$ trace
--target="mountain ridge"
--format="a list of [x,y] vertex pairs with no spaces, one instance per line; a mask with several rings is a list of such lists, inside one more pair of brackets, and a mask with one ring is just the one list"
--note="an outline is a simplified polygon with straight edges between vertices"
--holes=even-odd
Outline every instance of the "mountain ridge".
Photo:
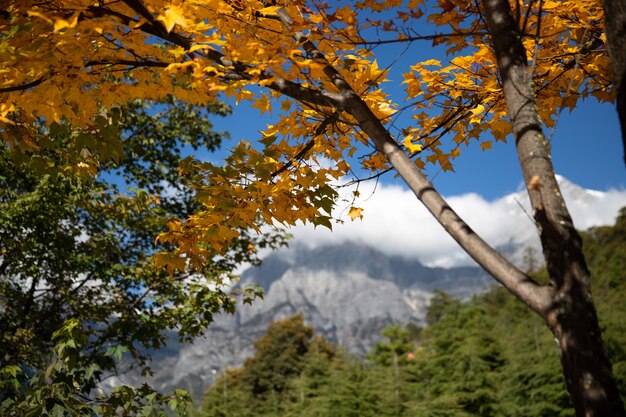
[[[218,315],[203,337],[197,338],[192,345],[179,345],[173,338],[167,349],[153,353],[154,376],[149,381],[158,389],[167,392],[177,387],[186,388],[197,401],[219,372],[228,368],[241,366],[245,358],[253,354],[252,346],[254,341],[263,334],[270,323],[301,312],[306,322],[332,342],[352,353],[362,355],[368,352],[380,338],[380,333],[387,325],[406,322],[423,323],[429,299],[436,288],[450,292],[454,297],[465,298],[482,291],[493,283],[484,271],[476,267],[463,267],[447,269],[426,267],[418,261],[388,256],[376,249],[363,244],[342,244],[324,246],[312,249],[301,246],[273,253],[264,260],[260,267],[252,268],[241,274],[240,286],[259,285],[264,288],[264,298],[249,305],[240,305],[234,315]],[[139,376],[132,373],[110,381],[111,386],[121,383],[136,385],[142,381]]]

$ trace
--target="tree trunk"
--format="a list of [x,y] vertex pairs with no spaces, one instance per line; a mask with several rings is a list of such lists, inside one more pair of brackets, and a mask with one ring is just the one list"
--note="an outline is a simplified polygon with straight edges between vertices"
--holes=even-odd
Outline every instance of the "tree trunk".
[[620,122],[622,135],[622,139],[624,146],[624,160],[626,164],[626,82],[624,82],[626,73],[626,0],[604,0],[605,22],[605,28],[609,53],[611,58],[613,77],[613,81],[617,90],[616,107]]
[[543,317],[559,342],[563,369],[567,387],[578,417],[626,416],[612,372],[604,351],[595,309],[592,299],[588,271],[582,250],[582,241],[575,228],[559,189],[552,166],[550,145],[543,135],[541,122],[536,109],[532,80],[526,60],[526,52],[521,41],[522,37],[507,0],[483,0],[483,6],[496,55],[509,115],[512,122],[517,151],[533,210],[533,216],[538,228],[552,288],[552,299]]

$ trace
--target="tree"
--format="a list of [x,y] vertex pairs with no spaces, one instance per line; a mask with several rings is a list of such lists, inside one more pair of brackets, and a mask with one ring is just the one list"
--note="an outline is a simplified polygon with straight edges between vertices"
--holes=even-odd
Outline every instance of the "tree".
[[[306,415],[319,415],[325,408],[316,401],[317,397],[328,394],[331,363],[335,354],[334,348],[322,337],[313,335],[313,329],[304,323],[302,315],[296,315],[270,324],[265,334],[254,342],[255,352],[253,356],[245,360],[243,368],[225,371],[205,394],[200,414],[204,416],[247,415]],[[226,410],[226,395],[229,405]]]
[[448,307],[456,301],[449,294],[440,290],[435,290],[432,298],[431,296],[429,307],[427,311],[425,319],[427,324],[430,325],[434,324],[440,320]]
[[407,354],[413,351],[415,346],[415,341],[412,340],[410,332],[406,329],[399,325],[391,325],[382,330],[381,334],[387,341],[377,343],[374,347],[371,358],[374,362],[386,366],[398,366],[399,363],[406,364],[407,360]]
[[417,403],[420,409],[430,410],[427,415],[476,415],[485,416],[508,415],[500,411],[504,406],[499,397],[498,385],[504,360],[499,343],[491,334],[493,329],[488,325],[489,318],[484,310],[469,303],[451,302],[441,310],[441,305],[435,307],[444,313],[439,320],[428,327],[412,368],[413,379],[421,384],[424,397],[422,401]]
[[383,409],[387,415],[400,416],[405,412],[405,404],[410,396],[405,389],[406,383],[406,368],[408,363],[415,358],[414,352],[416,345],[416,341],[409,329],[396,325],[391,325],[382,330],[381,335],[388,340],[376,344],[369,356],[370,360],[377,365],[369,374],[373,374],[377,393],[382,394]]
[[255,355],[244,362],[245,370],[241,378],[250,388],[251,393],[256,396],[280,395],[287,389],[289,380],[302,372],[304,365],[302,358],[308,351],[313,334],[312,328],[304,324],[304,319],[302,315],[297,315],[269,325],[265,336],[261,337],[254,343]]
[[590,261],[590,268],[595,272],[594,291],[595,296],[607,301],[599,305],[599,312],[602,319],[603,336],[608,354],[612,359],[614,371],[623,400],[626,400],[626,338],[626,320],[620,317],[620,310],[615,308],[611,309],[612,304],[616,306],[624,303],[625,297],[626,282],[623,272],[626,262],[626,248],[619,242],[623,242],[626,236],[626,209],[622,208],[614,226],[595,228],[584,234],[586,252]]
[[[147,103],[133,102],[126,105],[120,121],[123,145],[115,160],[108,158],[96,147],[84,151],[93,162],[101,162],[99,178],[91,179],[62,171],[65,155],[52,147],[25,162],[5,147],[0,148],[0,354],[0,369],[18,369],[25,375],[57,375],[61,389],[52,392],[68,390],[89,398],[107,375],[137,367],[149,373],[148,351],[163,346],[170,331],[186,341],[203,332],[215,312],[234,310],[234,294],[227,294],[224,281],[235,266],[244,261],[256,262],[251,245],[271,245],[280,241],[279,235],[249,236],[245,232],[229,252],[194,274],[176,272],[173,276],[154,266],[150,256],[154,251],[154,235],[167,228],[166,224],[174,218],[189,215],[197,205],[194,194],[177,172],[183,146],[211,151],[219,147],[221,135],[213,131],[208,116],[223,114],[229,110],[225,105],[193,106],[166,98],[150,110]],[[73,140],[71,131],[54,123],[46,134],[59,150]],[[37,396],[24,397],[19,389],[14,394],[24,405]],[[86,413],[88,401],[83,398],[78,402]],[[4,391],[0,395],[3,401],[13,397]],[[72,384],[66,385],[67,375],[72,375]],[[146,388],[141,395],[152,395]],[[40,383],[45,388],[45,377]]]
[[[559,342],[565,380],[578,416],[626,415],[603,347],[581,243],[556,182],[548,141],[541,126],[554,126],[563,108],[573,108],[580,99],[592,96],[603,101],[612,101],[608,59],[603,47],[603,9],[596,0],[552,2],[489,0],[473,3],[457,0],[440,0],[436,3],[364,0],[351,5],[304,2],[213,0],[186,2],[148,0],[47,2],[10,1],[3,16],[1,57],[8,64],[1,75],[3,137],[17,150],[39,143],[34,121],[67,124],[98,137],[91,118],[124,97],[158,98],[168,93],[186,102],[210,102],[221,93],[252,101],[260,111],[281,110],[280,120],[266,130],[257,144],[241,142],[221,165],[187,159],[180,171],[193,176],[203,208],[183,221],[169,223],[170,231],[161,235],[159,241],[177,246],[173,252],[157,255],[158,264],[177,266],[201,267],[214,252],[225,251],[240,229],[259,228],[258,220],[290,225],[300,220],[331,227],[331,211],[336,195],[328,180],[349,174],[355,153],[362,153],[361,164],[375,176],[393,169],[448,232],[486,271],[546,322]],[[497,141],[513,135],[549,274],[549,283],[538,282],[509,262],[471,230],[438,193],[423,172],[427,163],[449,171],[463,144],[477,141],[484,150],[491,147],[490,133]],[[400,111],[381,89],[386,73],[373,58],[373,46],[421,40],[447,46],[449,66],[434,58],[414,64],[404,76],[415,125],[395,130],[392,116]],[[446,27],[444,34],[419,35],[418,25]],[[334,167],[316,164],[320,157],[336,162]],[[351,218],[362,216],[360,207],[350,208]],[[380,33],[388,33],[388,39],[372,39]]]
[[[7,417],[36,416],[96,416],[111,417],[119,415],[146,415],[165,417],[174,413],[183,416],[187,415],[187,406],[192,400],[184,390],[176,389],[171,395],[165,396],[145,384],[138,388],[125,385],[118,386],[109,393],[91,391],[102,378],[102,372],[111,369],[121,358],[123,345],[111,347],[107,353],[99,356],[89,355],[90,348],[88,339],[79,320],[73,318],[68,320],[52,335],[53,349],[49,362],[40,370],[24,368],[18,365],[10,365],[0,369],[0,390],[1,395],[0,412]],[[165,409],[164,405],[169,405],[169,410]],[[87,357],[94,362],[85,361]]]
[[343,356],[341,352],[337,352],[333,346],[322,336],[314,336],[309,347],[307,355],[304,359],[305,363],[303,370],[298,379],[296,380],[297,384],[292,384],[292,400],[291,415],[298,416],[321,416],[326,414],[333,415],[332,409],[329,405],[329,398],[330,394],[333,390],[332,380],[334,367],[343,360]]

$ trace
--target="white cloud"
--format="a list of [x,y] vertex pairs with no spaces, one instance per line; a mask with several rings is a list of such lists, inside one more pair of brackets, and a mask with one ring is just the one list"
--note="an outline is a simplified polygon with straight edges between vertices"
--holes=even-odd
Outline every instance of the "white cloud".
[[[338,207],[343,223],[335,224],[332,232],[322,227],[299,226],[290,230],[294,237],[293,244],[301,244],[313,247],[329,243],[364,242],[388,254],[420,259],[425,265],[446,267],[471,264],[471,260],[446,233],[410,191],[397,185],[379,185],[373,194],[374,183],[360,186],[361,197],[353,204],[363,208],[364,219],[352,222],[347,215],[348,201]],[[491,245],[498,246],[513,242],[536,246],[538,241],[529,211],[525,193],[519,192],[489,202],[477,194],[470,193],[446,198],[450,205],[469,225]],[[620,208],[626,205],[626,190],[611,190],[604,192],[585,190],[560,178],[564,195],[576,226],[580,229],[613,223]],[[353,190],[345,190],[347,196]]]

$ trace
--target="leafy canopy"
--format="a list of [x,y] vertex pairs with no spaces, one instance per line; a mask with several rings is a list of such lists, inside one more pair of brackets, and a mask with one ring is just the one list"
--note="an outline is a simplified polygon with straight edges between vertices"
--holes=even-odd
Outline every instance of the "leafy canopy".
[[[278,112],[279,120],[267,128],[257,143],[240,142],[220,165],[189,159],[181,166],[181,173],[191,175],[204,207],[183,223],[170,222],[170,232],[161,236],[161,242],[175,244],[192,266],[200,266],[209,258],[211,250],[225,251],[240,229],[259,229],[259,221],[290,225],[302,220],[331,227],[331,211],[336,195],[328,180],[350,174],[355,165],[376,174],[389,168],[383,154],[364,150],[369,144],[365,122],[346,110],[352,93],[361,98],[372,114],[393,134],[397,145],[412,156],[420,170],[430,163],[449,171],[465,145],[474,141],[489,150],[493,140],[504,140],[511,131],[495,62],[479,3],[457,0],[363,1],[355,2],[228,0],[165,1],[160,0],[87,1],[9,1],[0,21],[0,57],[6,64],[0,71],[0,133],[15,151],[39,149],[41,137],[34,123],[68,125],[81,130],[92,146],[101,141],[105,123],[97,121],[117,104],[132,98],[159,100],[169,95],[190,104],[215,102],[221,95],[249,101],[261,112]],[[539,113],[548,126],[555,124],[561,109],[574,107],[579,100],[591,96],[603,101],[611,100],[608,59],[604,46],[602,6],[598,0],[518,1],[512,3],[531,63]],[[407,96],[395,101],[384,91],[388,68],[381,68],[374,53],[386,46],[422,40],[445,49],[448,58],[436,55],[402,70]],[[157,260],[164,265],[183,265],[173,254],[163,254]],[[394,122],[402,111],[411,111],[411,123],[397,127]],[[68,167],[90,169],[91,161],[74,159]],[[357,206],[349,211],[353,219],[362,216]]]
[[[58,168],[67,162],[62,146],[73,140],[73,133],[63,125],[53,124],[48,132],[41,132],[47,141],[54,134],[55,145],[25,160],[5,147],[0,149],[0,415],[94,415],[115,415],[121,407],[127,412],[167,414],[160,406],[165,400],[179,402],[189,397],[179,392],[167,398],[146,386],[136,389],[124,385],[108,395],[98,393],[107,377],[135,368],[149,373],[149,351],[163,347],[169,336],[189,340],[203,332],[216,313],[234,311],[236,294],[228,290],[228,278],[234,268],[243,262],[257,262],[254,248],[281,244],[283,235],[272,233],[251,236],[248,230],[242,230],[227,252],[219,254],[193,273],[157,268],[150,256],[157,250],[168,250],[168,246],[154,244],[154,235],[167,230],[167,222],[188,216],[199,208],[194,191],[188,187],[188,179],[177,175],[184,148],[214,151],[221,143],[221,135],[213,130],[209,116],[227,113],[225,105],[193,106],[168,97],[157,103],[132,101],[120,112],[118,140],[120,153],[114,160],[102,154],[98,143],[83,152],[99,164],[99,178],[86,178]],[[248,288],[243,294],[248,301],[257,293]]]

